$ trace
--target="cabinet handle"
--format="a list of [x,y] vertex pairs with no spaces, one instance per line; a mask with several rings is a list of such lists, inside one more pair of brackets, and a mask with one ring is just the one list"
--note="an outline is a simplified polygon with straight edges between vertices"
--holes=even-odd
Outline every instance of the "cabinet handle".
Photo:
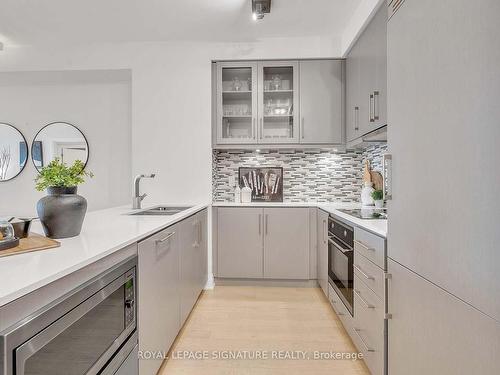
[[301,120],[301,136],[303,140],[305,138],[304,129],[304,117],[302,117]]
[[379,120],[379,98],[380,92],[378,91],[374,91],[374,100],[373,98],[374,104],[374,120]]
[[356,131],[359,130],[359,107],[358,106],[354,107],[354,109],[355,113],[354,114],[355,125],[355,129]]
[[255,137],[256,131],[255,132],[256,128],[256,121],[255,116],[252,120],[252,139],[253,139],[257,138]]
[[261,228],[262,220],[262,216],[260,213],[258,216],[258,232],[260,236],[261,234]]
[[260,121],[260,138],[261,140],[264,132],[263,129],[263,119],[261,116]]
[[328,240],[326,235],[327,229],[327,221],[325,220],[323,220],[323,238],[324,244],[327,244]]
[[361,296],[359,291],[354,289],[354,292],[356,295],[362,302],[364,304],[366,308],[373,309],[375,308],[375,306],[369,303]]
[[360,340],[361,341],[364,348],[367,352],[375,352],[375,350],[369,347],[363,339],[359,333],[361,330],[357,328],[354,327],[353,329],[356,335]]
[[374,122],[373,114],[374,110],[373,107],[374,95],[372,94],[370,94],[369,103],[369,122]]
[[369,275],[362,270],[359,266],[355,265],[354,264],[354,268],[364,277],[368,280],[375,280],[375,278],[374,277]]
[[171,232],[173,233],[169,233],[168,235],[161,239],[156,240],[155,242],[156,244],[160,244],[167,241],[168,240],[174,235],[175,235],[175,232]]
[[266,214],[265,217],[265,235],[269,234],[268,233],[268,214]]
[[[345,314],[341,312],[339,312],[335,310],[336,314],[339,316],[344,316]],[[337,301],[333,300],[330,300],[332,304],[336,306],[337,305]]]
[[198,246],[200,246],[203,239],[203,237],[201,221],[198,221],[198,231],[199,237],[198,242]]
[[358,245],[362,247],[367,251],[375,251],[375,249],[371,247],[368,246],[362,242],[358,240],[353,241]]

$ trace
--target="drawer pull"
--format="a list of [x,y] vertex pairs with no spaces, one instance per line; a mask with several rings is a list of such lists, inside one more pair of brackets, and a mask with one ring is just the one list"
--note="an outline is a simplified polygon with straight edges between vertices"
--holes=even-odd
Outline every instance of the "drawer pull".
[[362,330],[355,328],[354,327],[354,331],[357,336],[360,340],[361,341],[364,348],[367,352],[375,352],[375,350],[369,347],[363,339],[359,333]]
[[[344,316],[345,314],[341,312],[339,312],[335,310],[336,314],[339,316]],[[333,300],[330,300],[332,304],[336,306],[337,305],[337,301]]]
[[370,309],[374,309],[375,307],[374,305],[370,304],[362,297],[361,296],[359,291],[355,290],[354,291],[354,292],[356,295],[362,302],[365,306],[365,307]]
[[156,244],[160,244],[170,239],[175,233],[176,232],[171,232],[173,233],[170,233],[166,236],[164,238],[156,240],[155,242]]
[[354,241],[354,242],[365,249],[367,251],[375,251],[375,249],[371,247],[370,247],[362,242],[357,240]]
[[374,277],[369,275],[362,270],[359,266],[355,265],[354,266],[354,267],[357,271],[361,273],[361,275],[367,279],[368,280],[375,280],[375,278]]

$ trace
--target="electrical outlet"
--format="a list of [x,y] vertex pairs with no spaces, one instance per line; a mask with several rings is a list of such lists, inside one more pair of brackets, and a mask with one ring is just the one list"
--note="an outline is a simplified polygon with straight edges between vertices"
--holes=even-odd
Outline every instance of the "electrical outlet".
[[235,177],[236,176],[233,175],[229,176],[229,184],[232,188],[233,187],[236,185]]

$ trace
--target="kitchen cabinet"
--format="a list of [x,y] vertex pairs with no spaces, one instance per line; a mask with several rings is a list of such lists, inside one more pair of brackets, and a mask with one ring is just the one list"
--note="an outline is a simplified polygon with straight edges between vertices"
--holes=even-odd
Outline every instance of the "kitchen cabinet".
[[[179,247],[181,239],[181,226],[177,224],[158,233],[139,243],[138,248],[138,318],[139,346],[141,351],[150,351],[155,352],[162,351],[166,353],[169,349],[180,329],[180,306]],[[162,359],[139,360],[140,375],[155,375],[162,363]]]
[[216,139],[218,144],[252,144],[257,142],[257,121],[258,117],[257,110],[257,62],[218,62],[216,72],[217,72],[216,107]]
[[351,142],[387,124],[387,9],[383,4],[352,48],[347,57],[346,62],[346,125],[347,141]]
[[[389,129],[392,159],[392,200],[388,201],[390,215],[388,236],[389,240],[388,256],[408,268],[500,322],[500,245],[500,204],[497,198],[500,180],[498,172],[500,128],[497,123],[500,116],[500,76],[498,72],[500,57],[498,46],[500,2],[492,0],[480,3],[463,0],[437,2],[422,0],[404,2],[388,22],[388,62],[390,97],[389,115],[391,123],[398,125]],[[414,183],[412,176],[424,176],[432,185]],[[425,207],[407,197],[426,196]],[[417,40],[429,40],[424,49],[414,47]],[[467,178],[458,177],[458,170],[467,172]],[[438,22],[440,31],[437,35],[432,29]],[[458,153],[455,146],[459,144],[464,145]],[[455,48],[459,44],[468,48]]]
[[264,277],[270,279],[292,279],[309,280],[309,208],[266,208],[263,213],[264,215]]
[[259,79],[258,92],[259,118],[259,126],[258,130],[259,138],[259,143],[274,144],[299,143],[299,109],[298,86],[299,82],[298,61],[268,61],[268,62],[258,62],[258,75]]
[[344,64],[342,60],[306,60],[299,63],[300,69],[300,114],[301,118],[300,137],[300,143],[313,144],[343,144],[343,116],[344,112],[343,108],[344,100],[343,96],[344,88]]
[[219,207],[217,211],[217,278],[235,278],[239,279],[252,278],[257,279],[308,280],[310,273],[309,260],[310,256],[309,213],[309,208],[265,208],[243,207]]
[[215,113],[213,130],[217,135],[213,137],[215,148],[250,148],[266,146],[276,148],[298,146],[306,147],[316,145],[344,145],[344,65],[342,60],[289,60],[287,61],[217,62],[214,70],[216,76],[214,81]]
[[218,208],[218,239],[217,276],[223,278],[263,278],[263,208]]
[[388,375],[409,375],[434,374],[447,375],[494,374],[500,373],[500,323],[432,283],[392,260],[388,258],[388,271],[392,278],[388,282],[388,312],[393,316],[388,321]]
[[207,276],[206,253],[207,255],[206,238],[206,210],[194,215],[184,220],[179,224],[181,236],[180,257],[180,317],[181,325],[185,322],[205,284]]
[[[207,280],[207,210],[203,210],[161,231],[138,243],[138,317],[139,347],[141,351],[162,352],[167,353],[193,307]],[[151,359],[139,360],[140,375],[155,375],[162,363],[162,359]]]
[[326,296],[330,295],[329,294],[328,289],[329,285],[328,276],[328,220],[329,214],[319,208],[317,211],[317,277],[318,283],[321,288]]

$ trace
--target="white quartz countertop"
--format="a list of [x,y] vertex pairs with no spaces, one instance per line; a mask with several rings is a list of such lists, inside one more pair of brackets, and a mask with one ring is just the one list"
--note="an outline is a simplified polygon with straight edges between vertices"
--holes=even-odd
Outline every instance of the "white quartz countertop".
[[338,209],[354,209],[361,208],[361,204],[357,203],[342,203],[312,202],[276,202],[250,203],[218,202],[211,204],[215,207],[317,207],[353,225],[371,232],[382,237],[386,238],[387,234],[387,220],[381,219],[360,219],[340,211]]
[[[103,258],[114,252],[151,235],[209,206],[209,204],[197,204],[178,214],[167,216],[134,216],[125,215],[133,210],[128,206],[120,207],[90,212],[86,215],[81,234],[76,237],[58,240],[62,245],[58,248],[33,252],[0,258],[0,274],[2,278],[0,285],[0,307],[22,296]],[[43,234],[40,222],[33,224],[32,231]],[[183,207],[188,205],[169,204],[168,206]]]

